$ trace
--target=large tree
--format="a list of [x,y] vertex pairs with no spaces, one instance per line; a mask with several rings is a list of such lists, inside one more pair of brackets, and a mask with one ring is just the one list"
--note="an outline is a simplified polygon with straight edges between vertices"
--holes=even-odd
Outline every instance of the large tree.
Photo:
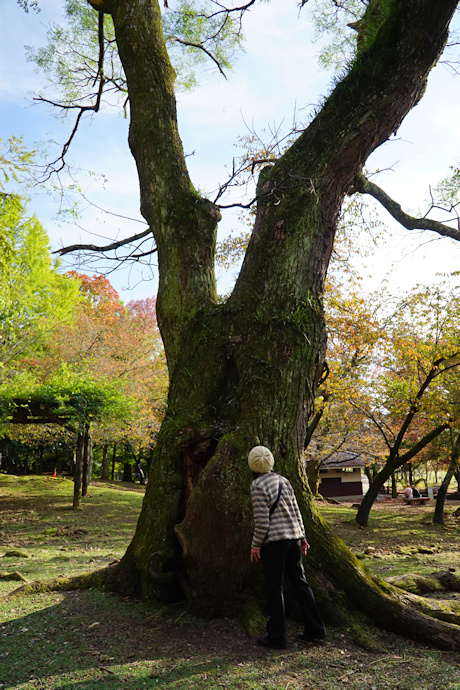
[[[120,563],[97,576],[121,591],[170,600],[185,592],[193,609],[219,614],[244,610],[260,583],[249,561],[251,522],[247,450],[261,442],[274,450],[277,470],[289,477],[299,498],[311,544],[312,580],[323,608],[338,616],[349,602],[386,626],[449,647],[460,648],[460,631],[453,613],[389,587],[370,576],[316,514],[301,465],[305,434],[324,360],[326,341],[322,302],[323,288],[342,202],[358,183],[366,158],[398,129],[403,119],[422,97],[429,72],[443,51],[457,0],[371,0],[360,24],[357,55],[308,126],[280,158],[260,171],[257,192],[257,213],[243,264],[231,296],[223,303],[218,303],[214,273],[215,245],[219,209],[195,190],[188,172],[177,125],[173,71],[166,48],[158,0],[90,0],[95,11],[111,16],[129,97],[130,113],[129,144],[138,168],[142,213],[156,241],[160,275],[157,309],[170,375],[168,410],[159,433],[144,503],[134,538]],[[214,20],[233,15],[214,2]],[[202,25],[206,10],[196,11]]]

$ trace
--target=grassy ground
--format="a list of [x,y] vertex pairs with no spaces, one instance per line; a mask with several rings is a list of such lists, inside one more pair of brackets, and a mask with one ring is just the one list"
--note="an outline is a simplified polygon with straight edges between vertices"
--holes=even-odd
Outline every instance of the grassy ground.
[[455,513],[459,508],[460,502],[447,500],[445,512],[446,522],[445,526],[434,525],[432,521],[434,502],[423,505],[405,505],[401,499],[384,499],[375,503],[370,514],[369,527],[365,529],[358,528],[355,521],[356,509],[349,503],[334,505],[325,503],[320,504],[320,510],[334,530],[360,559],[374,572],[384,578],[411,572],[427,574],[437,570],[460,569],[460,513]]
[[[381,652],[372,654],[355,645],[347,631],[331,629],[325,646],[313,648],[294,641],[297,625],[289,622],[290,647],[285,653],[258,648],[236,621],[192,619],[181,605],[157,611],[142,603],[95,591],[35,595],[16,599],[0,598],[0,688],[87,690],[105,688],[137,690],[143,688],[216,688],[265,690],[335,690],[339,688],[409,690],[419,689],[460,690],[460,663],[458,655],[429,649],[386,633],[369,630]],[[95,484],[81,511],[71,511],[72,483],[66,480],[32,477],[20,478],[0,476],[0,570],[21,573],[29,579],[77,573],[102,566],[121,556],[134,530],[142,498],[142,488],[120,485]],[[383,576],[417,569],[424,573],[459,561],[457,520],[451,517],[448,529],[436,528],[425,522],[431,510],[426,507],[409,508],[393,503],[376,506],[369,530],[357,530],[351,521],[355,511],[350,505],[324,506],[320,508],[353,550],[363,555],[369,567]],[[0,592],[5,595],[19,583],[0,579]],[[418,549],[426,545],[434,551],[425,554]],[[364,555],[367,548],[376,550]]]

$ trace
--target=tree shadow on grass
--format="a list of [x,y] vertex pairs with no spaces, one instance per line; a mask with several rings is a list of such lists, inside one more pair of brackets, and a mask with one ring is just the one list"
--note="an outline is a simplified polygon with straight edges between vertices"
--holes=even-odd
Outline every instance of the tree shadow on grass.
[[251,662],[265,659],[264,650],[258,650],[237,623],[210,620],[197,621],[186,616],[183,609],[169,609],[162,615],[154,612],[145,604],[94,590],[77,592],[63,592],[0,600],[0,687],[7,688],[27,687],[32,689],[63,688],[124,687],[128,688],[167,687],[218,687],[218,680],[228,669],[240,664],[242,678],[259,674]]
[[[237,622],[224,619],[199,619],[190,617],[182,606],[157,611],[143,603],[95,590],[89,590],[0,599],[0,687],[5,690],[89,690],[107,688],[134,690],[153,688],[184,690],[191,688],[214,690],[220,688],[269,690],[314,688],[320,690],[342,687],[377,687],[387,690],[438,687],[440,677],[445,688],[458,688],[458,654],[437,651],[405,641],[401,637],[379,631],[380,652],[371,654],[356,646],[342,630],[332,630],[324,647],[306,646],[294,641],[299,623],[288,621],[289,646],[287,651],[266,650],[258,647]],[[401,678],[402,664],[405,670]]]

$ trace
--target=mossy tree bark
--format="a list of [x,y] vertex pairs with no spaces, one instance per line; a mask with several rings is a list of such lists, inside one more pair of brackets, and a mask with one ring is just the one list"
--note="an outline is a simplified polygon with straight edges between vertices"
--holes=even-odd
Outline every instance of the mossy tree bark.
[[340,589],[346,599],[393,629],[460,647],[460,629],[408,607],[395,590],[373,580],[340,541],[332,535],[315,510],[300,462],[317,383],[321,374],[326,344],[322,304],[323,287],[342,201],[371,152],[391,136],[424,92],[427,76],[446,43],[448,25],[458,2],[451,0],[388,0],[391,10],[373,40],[336,87],[306,130],[276,164],[263,170],[259,180],[259,199],[253,232],[238,280],[230,298],[223,304],[218,304],[214,275],[214,254],[218,209],[196,193],[190,181],[177,128],[173,85],[174,77],[164,43],[157,0],[94,0],[93,6],[112,14],[120,56],[127,76],[131,115],[129,142],[139,173],[142,211],[157,241],[160,276],[157,310],[170,373],[169,407],[158,437],[143,506],[134,538],[120,564],[107,575],[111,585],[123,591],[171,600],[184,591],[194,609],[209,613],[235,613],[244,607],[244,597],[260,591],[258,570],[249,563],[249,547],[252,528],[249,494],[250,477],[246,461],[248,449],[261,442],[274,451],[277,470],[292,480],[306,523],[318,592],[324,605],[337,610]]

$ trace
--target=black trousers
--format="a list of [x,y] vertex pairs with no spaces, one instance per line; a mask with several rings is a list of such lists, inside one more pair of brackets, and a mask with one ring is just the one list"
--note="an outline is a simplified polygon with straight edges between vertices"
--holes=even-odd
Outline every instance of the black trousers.
[[306,580],[302,563],[301,541],[293,539],[269,542],[261,547],[261,553],[267,597],[268,612],[267,633],[270,639],[281,642],[286,642],[286,629],[283,587],[284,576],[286,572],[296,597],[299,603],[306,635],[315,638],[324,639],[326,635],[325,627],[318,611],[312,590]]

